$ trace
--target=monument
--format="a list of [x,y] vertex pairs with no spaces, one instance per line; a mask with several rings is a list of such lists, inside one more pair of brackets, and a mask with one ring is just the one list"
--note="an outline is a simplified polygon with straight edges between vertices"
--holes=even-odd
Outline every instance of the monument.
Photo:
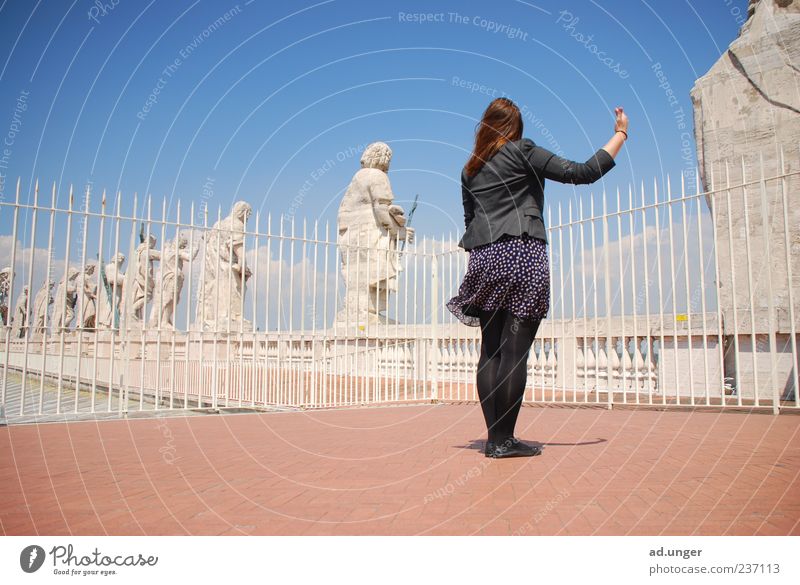
[[94,329],[95,325],[96,311],[95,301],[97,293],[97,286],[94,274],[96,268],[96,264],[87,264],[80,276],[79,291],[80,318],[76,327],[84,329]]
[[336,315],[333,325],[363,325],[377,323],[391,323],[396,322],[386,315],[389,292],[397,292],[397,277],[400,270],[400,255],[397,249],[398,241],[413,242],[414,229],[406,226],[406,218],[403,208],[394,204],[394,197],[388,175],[392,152],[389,146],[382,142],[374,142],[365,149],[360,160],[361,168],[354,175],[340,204],[337,216],[337,243],[340,251],[342,275],[346,288],[343,306]]
[[26,337],[28,328],[29,310],[29,287],[25,284],[16,302],[11,322],[12,329],[11,334],[11,339],[18,339]]
[[11,267],[7,267],[0,270],[0,323],[5,326],[8,322],[8,307],[9,291],[11,275]]
[[96,321],[98,329],[118,329],[123,286],[125,275],[121,268],[126,259],[124,254],[118,253],[112,258],[111,262],[105,265],[101,274],[101,288],[97,296],[97,314]]
[[153,267],[153,263],[161,260],[161,252],[155,249],[156,237],[150,233],[138,246],[135,251],[131,266],[123,278],[123,289],[125,293],[123,308],[128,319],[128,325],[137,328],[141,328],[144,318],[145,305],[152,300],[155,287]]
[[34,300],[33,313],[33,332],[34,336],[41,336],[45,333],[49,307],[54,301],[52,294],[52,290],[55,282],[49,279],[37,293]]
[[[790,335],[789,294],[790,290],[797,306],[800,296],[800,208],[794,201],[800,189],[800,175],[769,181],[763,187],[758,183],[762,156],[765,179],[800,170],[800,99],[797,68],[791,64],[800,62],[800,2],[796,0],[749,0],[748,17],[737,38],[707,73],[698,79],[691,91],[698,159],[704,191],[716,190],[706,198],[714,217],[719,280],[716,284],[726,337],[725,373],[745,395],[752,395],[758,379],[759,396],[769,396],[777,391],[790,398],[793,381]],[[768,349],[773,332],[780,352],[778,379],[769,383],[772,375]],[[784,196],[787,200],[789,233],[784,230]],[[800,312],[795,312],[795,331],[800,330]],[[735,321],[739,331],[738,339],[733,338]],[[728,177],[734,189],[724,190]],[[781,148],[785,155],[783,170],[780,154]],[[750,241],[750,255],[747,251],[746,234]],[[752,182],[742,190],[743,181]]]
[[56,292],[53,313],[53,333],[67,332],[75,316],[75,308],[77,301],[77,286],[76,281],[80,273],[75,267],[69,267],[66,277],[60,282]]
[[189,242],[187,238],[179,235],[176,239],[166,244],[162,252],[161,269],[161,274],[157,297],[153,306],[149,323],[151,327],[168,327],[174,330],[174,313],[180,301],[180,297],[184,282],[184,275],[183,270],[184,264],[194,258],[198,251],[197,246],[192,252],[188,250]]
[[204,331],[213,331],[218,333],[248,331],[252,331],[252,324],[243,317],[243,304],[246,283],[252,274],[245,261],[245,233],[246,223],[252,212],[251,206],[242,200],[233,205],[231,214],[215,223],[206,233],[202,269],[202,278],[198,293],[195,327]]

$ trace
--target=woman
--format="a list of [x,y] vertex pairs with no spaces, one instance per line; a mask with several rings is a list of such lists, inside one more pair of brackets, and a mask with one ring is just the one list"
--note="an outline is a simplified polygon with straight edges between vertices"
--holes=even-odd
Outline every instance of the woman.
[[467,326],[480,326],[482,342],[476,377],[477,388],[488,432],[484,455],[497,458],[539,455],[541,448],[523,443],[513,435],[526,384],[529,351],[541,321],[548,313],[550,296],[546,233],[543,219],[545,179],[574,184],[588,184],[597,181],[615,165],[614,159],[627,137],[628,120],[621,107],[615,109],[616,117],[614,133],[605,146],[583,164],[565,159],[522,137],[523,125],[520,109],[508,98],[497,98],[490,103],[476,129],[475,146],[462,172],[462,195],[466,230],[458,245],[470,252],[467,270],[457,294],[447,302],[447,308]]

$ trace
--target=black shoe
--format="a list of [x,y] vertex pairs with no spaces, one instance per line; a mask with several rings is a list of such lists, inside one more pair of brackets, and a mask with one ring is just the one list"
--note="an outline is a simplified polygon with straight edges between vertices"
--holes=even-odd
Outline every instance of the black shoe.
[[513,437],[495,446],[495,450],[490,456],[494,458],[526,457],[535,456],[541,454],[541,448],[537,446],[532,446],[522,442]]
[[485,445],[484,453],[486,457],[491,457],[496,448],[495,442],[491,441],[487,441]]

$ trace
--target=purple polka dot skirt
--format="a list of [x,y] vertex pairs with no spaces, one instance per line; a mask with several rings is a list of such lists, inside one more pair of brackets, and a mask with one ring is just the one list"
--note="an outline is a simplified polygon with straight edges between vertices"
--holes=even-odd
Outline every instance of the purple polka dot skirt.
[[470,250],[467,269],[457,294],[446,303],[447,308],[465,325],[479,327],[480,310],[492,311],[502,307],[521,320],[544,319],[549,310],[550,298],[550,276],[546,242],[537,238],[505,235],[494,242]]

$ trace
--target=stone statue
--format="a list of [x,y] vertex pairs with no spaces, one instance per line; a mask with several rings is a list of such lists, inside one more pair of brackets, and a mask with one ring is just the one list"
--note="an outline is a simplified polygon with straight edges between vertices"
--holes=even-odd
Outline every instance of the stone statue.
[[38,291],[34,300],[33,313],[33,328],[34,336],[45,334],[47,316],[49,307],[54,301],[52,294],[52,290],[54,286],[54,281],[48,280],[40,290]]
[[125,298],[124,305],[130,301],[129,305],[124,309],[132,325],[141,325],[143,321],[145,305],[152,300],[155,287],[153,269],[153,262],[161,260],[161,252],[155,249],[156,237],[151,234],[144,242],[140,243],[136,250],[130,267],[124,278],[123,288],[125,292]]
[[232,212],[229,216],[217,222],[205,235],[202,282],[198,292],[196,323],[203,330],[226,332],[251,331],[252,325],[243,317],[242,310],[246,282],[251,276],[250,268],[246,266],[244,249],[245,225],[252,212],[251,206],[247,202],[240,201],[234,204]]
[[96,269],[96,264],[87,264],[80,276],[78,286],[80,306],[80,317],[77,324],[77,328],[88,329],[95,329],[96,308],[97,284],[94,274]]
[[[742,397],[753,397],[757,385],[761,397],[783,392],[784,399],[793,399],[794,374],[799,366],[788,347],[800,343],[800,312],[795,311],[795,323],[790,325],[789,300],[797,304],[800,293],[800,207],[796,203],[800,185],[800,102],[797,64],[800,59],[800,1],[749,0],[748,17],[741,30],[709,71],[697,79],[691,91],[700,179],[714,224],[718,305],[721,312],[726,346],[739,351],[725,351],[725,378],[732,378]],[[761,338],[765,339],[774,331],[777,350],[781,355],[774,373],[772,361],[759,358]],[[787,197],[787,231],[784,227],[782,192]],[[763,195],[759,183],[762,160],[765,180]],[[737,331],[734,327],[735,315],[744,320]],[[744,181],[752,182],[745,192],[740,186]],[[752,250],[752,258],[747,255],[747,238]],[[699,301],[691,310],[700,311]],[[786,172],[780,180],[770,179]],[[778,153],[784,152],[783,164]],[[768,212],[762,216],[763,204]]]
[[53,329],[54,333],[59,333],[68,330],[75,315],[75,308],[77,301],[77,286],[76,281],[81,272],[71,266],[68,270],[67,277],[60,282],[56,292],[54,304],[53,317]]
[[119,317],[122,300],[122,293],[125,274],[120,270],[126,259],[125,254],[119,253],[112,258],[110,263],[106,264],[100,280],[102,285],[97,295],[97,310],[96,325],[98,329],[117,329],[119,325]]
[[8,322],[8,306],[9,290],[11,274],[11,267],[7,267],[0,270],[0,323],[5,326]]
[[343,278],[347,288],[343,307],[336,316],[335,324],[390,323],[395,321],[382,314],[387,308],[389,291],[397,291],[397,275],[401,269],[397,247],[398,240],[413,242],[414,230],[406,225],[406,217],[402,208],[393,203],[394,197],[387,173],[389,168],[392,152],[389,146],[382,142],[376,142],[366,147],[361,158],[361,169],[355,173],[340,204],[337,219],[338,234],[337,239],[341,255]]
[[189,242],[187,238],[181,235],[164,246],[161,263],[161,278],[156,300],[151,311],[150,327],[165,327],[174,328],[174,312],[179,302],[184,280],[183,266],[197,255],[198,246],[192,252],[188,250]]
[[29,288],[26,284],[23,288],[19,297],[16,302],[13,315],[11,321],[12,330],[11,331],[11,338],[16,339],[25,338],[27,334],[29,314]]

